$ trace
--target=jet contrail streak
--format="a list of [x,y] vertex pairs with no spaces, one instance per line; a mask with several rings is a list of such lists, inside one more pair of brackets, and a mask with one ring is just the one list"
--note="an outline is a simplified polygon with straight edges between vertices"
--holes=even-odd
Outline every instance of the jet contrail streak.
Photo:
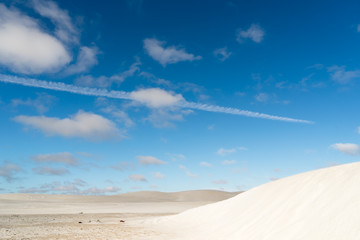
[[[53,90],[58,91],[68,92],[77,94],[110,98],[121,99],[134,100],[129,92],[121,91],[109,91],[105,89],[91,88],[87,87],[83,87],[57,82],[52,82],[20,77],[6,75],[0,74],[0,82],[10,83],[17,84],[25,86],[41,88]],[[181,101],[176,104],[176,105],[183,108],[187,108],[211,112],[223,113],[236,115],[240,115],[249,117],[258,118],[281,121],[300,123],[305,123],[310,124],[314,122],[304,120],[291,118],[278,116],[255,112],[233,108],[227,107],[197,103],[193,102]]]

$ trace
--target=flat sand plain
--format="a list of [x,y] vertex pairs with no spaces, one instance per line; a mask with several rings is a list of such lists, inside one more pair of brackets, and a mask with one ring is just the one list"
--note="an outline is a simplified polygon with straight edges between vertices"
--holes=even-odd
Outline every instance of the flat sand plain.
[[35,239],[70,239],[75,240],[79,239],[105,240],[126,239],[130,240],[155,239],[172,239],[171,235],[160,228],[147,224],[152,218],[173,215],[192,208],[223,200],[234,196],[238,193],[207,190],[170,193],[156,192],[141,192],[129,193],[112,196],[86,196],[31,194],[0,194],[0,239],[18,239],[22,240]]

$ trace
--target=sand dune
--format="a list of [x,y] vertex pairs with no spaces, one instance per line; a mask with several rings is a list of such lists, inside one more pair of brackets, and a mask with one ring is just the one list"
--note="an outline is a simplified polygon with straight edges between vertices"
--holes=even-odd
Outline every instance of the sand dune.
[[177,213],[187,209],[222,200],[235,196],[239,192],[227,192],[212,190],[193,190],[195,191],[173,192],[159,192],[151,191],[133,192],[110,196],[92,196],[70,195],[29,194],[24,194],[20,193],[14,194],[0,194],[0,214],[65,214],[82,212],[89,213],[121,213],[125,212],[129,213]]
[[140,201],[153,202],[151,201],[159,202],[163,201],[170,202],[194,202],[215,201],[219,201],[227,199],[236,195],[241,192],[228,192],[213,190],[196,190],[192,191],[187,191],[167,193],[168,192],[155,192],[147,191],[127,193],[116,196],[124,200],[129,200],[133,202],[136,201]]
[[360,240],[360,163],[353,163],[309,172],[282,179],[266,184],[224,201],[189,210],[178,215],[162,218],[152,222],[157,226],[167,230],[173,239],[192,240],[206,239],[211,240],[296,240],[344,240]]

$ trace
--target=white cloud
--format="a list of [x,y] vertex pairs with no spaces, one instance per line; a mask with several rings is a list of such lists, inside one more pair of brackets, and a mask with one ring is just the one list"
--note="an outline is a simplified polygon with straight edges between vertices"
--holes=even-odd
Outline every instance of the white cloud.
[[35,20],[29,17],[24,15],[18,11],[13,9],[9,9],[4,5],[0,3],[0,63],[15,72],[27,74],[37,74],[47,72],[53,72],[57,71],[72,60],[64,45],[59,40],[43,31]]
[[225,160],[221,163],[224,165],[231,165],[236,164],[237,161],[235,160]]
[[333,66],[328,68],[328,72],[330,72],[330,75],[331,79],[337,83],[342,84],[347,84],[351,82],[352,80],[359,79],[360,77],[360,70],[348,71],[345,70],[345,66],[339,66],[335,65]]
[[60,152],[62,153],[48,154],[40,154],[31,157],[34,161],[42,163],[62,163],[73,166],[78,165],[78,159],[68,152]]
[[14,180],[15,179],[14,176],[16,173],[21,171],[22,170],[20,166],[16,164],[7,162],[4,162],[3,165],[0,165],[0,177],[4,178],[7,182],[10,182]]
[[86,47],[84,46],[80,48],[80,50],[79,55],[78,55],[76,63],[75,63],[71,65],[65,70],[65,74],[69,75],[88,71],[90,68],[98,63],[97,59],[97,55],[99,54],[97,47]]
[[49,167],[39,167],[37,168],[33,168],[33,172],[40,175],[44,175],[59,176],[67,174],[69,174],[69,171],[66,169],[62,167],[55,168]]
[[163,161],[158,159],[158,158],[151,156],[138,156],[136,157],[141,165],[162,165],[167,163]]
[[204,161],[199,163],[201,164],[199,165],[206,167],[210,167],[214,166],[210,163]]
[[159,179],[163,179],[167,177],[166,176],[159,172],[154,172],[153,174],[155,178]]
[[73,24],[70,17],[67,12],[67,11],[60,9],[56,3],[52,1],[38,0],[32,0],[32,5],[37,12],[42,16],[47,18],[51,20],[56,27],[55,34],[58,38],[65,42],[73,42],[78,43],[78,30]]
[[196,56],[192,54],[186,52],[185,49],[176,47],[174,46],[165,47],[163,46],[167,43],[166,42],[157,40],[158,39],[152,38],[148,38],[144,40],[144,47],[147,52],[153,59],[157,61],[164,66],[168,64],[173,64],[182,61],[190,61],[199,60],[203,57],[199,56]]
[[217,49],[214,51],[214,55],[221,61],[224,61],[230,57],[232,53],[233,52],[228,51],[226,46],[222,48]]
[[41,94],[37,94],[37,98],[33,99],[28,98],[27,100],[17,99],[13,99],[11,102],[13,107],[21,106],[21,105],[34,107],[39,113],[43,113],[48,111],[49,109],[54,103],[57,99],[56,97],[49,95],[45,93],[39,93]]
[[358,24],[357,27],[357,32],[360,32],[360,24]]
[[60,118],[41,116],[27,116],[21,115],[14,118],[15,121],[34,128],[40,130],[46,134],[51,135],[56,135],[66,137],[79,137],[92,140],[102,140],[121,137],[120,130],[116,127],[115,123],[97,114],[80,111],[77,114],[68,118],[60,119]]
[[147,180],[145,176],[140,174],[132,174],[134,175],[130,175],[129,178],[130,180],[137,181],[147,182]]
[[179,94],[175,94],[170,92],[168,92],[159,88],[149,88],[147,89],[142,89],[135,91],[131,92],[130,95],[131,99],[135,101],[145,105],[151,108],[158,108],[174,106],[185,99]]
[[257,24],[253,24],[246,30],[238,30],[237,35],[237,40],[239,43],[243,43],[246,39],[250,39],[255,42],[258,43],[259,43],[262,41],[265,34],[264,30],[258,25]]
[[331,147],[345,154],[355,156],[360,155],[360,146],[356,144],[348,143],[337,143],[332,145],[331,146]]

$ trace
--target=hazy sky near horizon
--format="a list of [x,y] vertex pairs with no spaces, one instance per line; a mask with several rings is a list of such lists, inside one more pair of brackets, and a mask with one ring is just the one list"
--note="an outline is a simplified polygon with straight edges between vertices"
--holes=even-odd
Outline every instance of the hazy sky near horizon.
[[0,7],[0,193],[112,194],[139,190],[177,191],[195,189],[245,190],[263,183],[301,172],[331,165],[358,161],[360,153],[360,126],[358,106],[360,83],[360,18],[358,1],[223,1],[155,0],[88,1],[2,0]]

